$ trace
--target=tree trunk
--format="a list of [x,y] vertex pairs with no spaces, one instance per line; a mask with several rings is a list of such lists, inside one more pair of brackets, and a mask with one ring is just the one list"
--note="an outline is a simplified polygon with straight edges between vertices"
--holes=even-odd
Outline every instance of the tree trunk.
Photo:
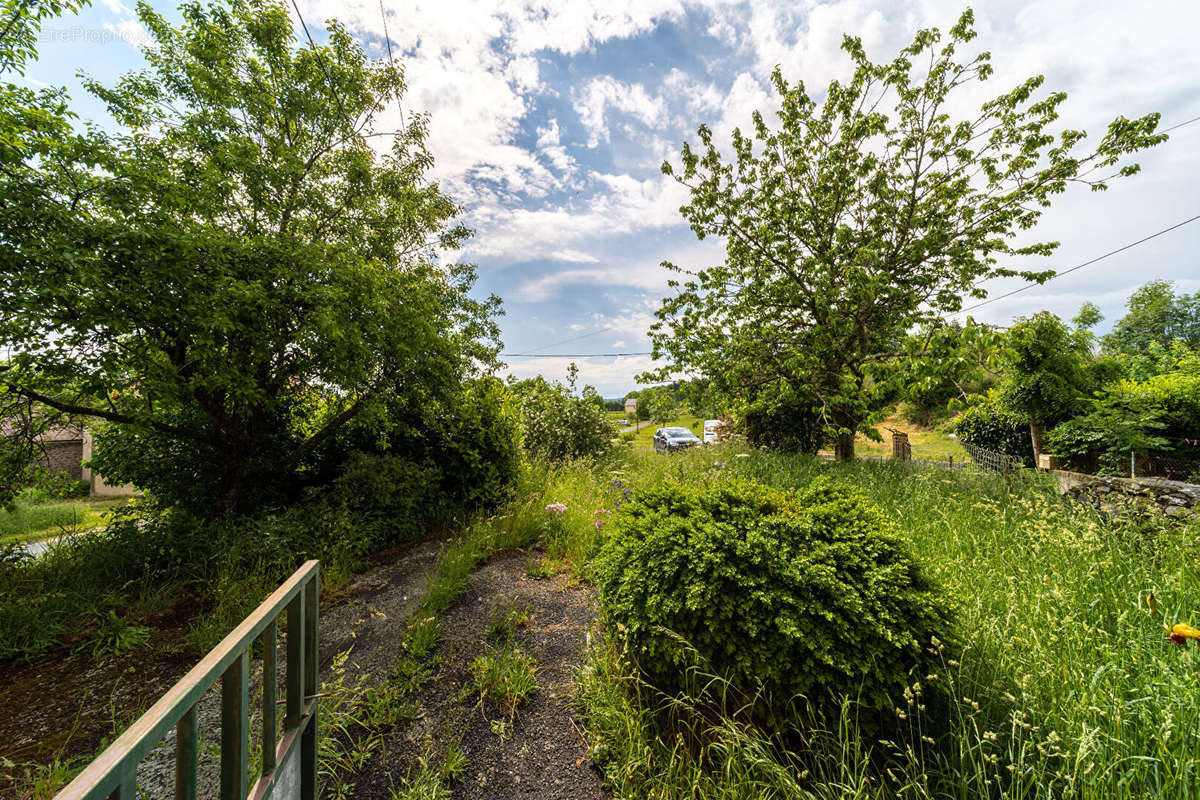
[[853,432],[848,433],[839,433],[836,438],[835,443],[835,459],[842,462],[853,461],[855,457],[855,437]]
[[1032,447],[1034,454],[1035,467],[1040,466],[1040,457],[1045,450],[1045,436],[1044,425],[1040,422],[1035,421],[1031,419],[1030,424],[1030,430]]

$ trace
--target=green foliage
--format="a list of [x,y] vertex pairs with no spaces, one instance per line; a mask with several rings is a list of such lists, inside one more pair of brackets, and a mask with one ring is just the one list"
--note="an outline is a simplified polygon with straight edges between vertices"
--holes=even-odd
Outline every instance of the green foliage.
[[880,363],[872,372],[877,381],[885,381],[904,403],[903,410],[909,421],[930,428],[974,396],[986,392],[995,382],[995,370],[1004,336],[988,326],[976,323],[969,317],[965,325],[939,323],[915,332],[904,339],[901,357]]
[[979,400],[957,416],[952,423],[952,430],[962,442],[993,451],[1020,458],[1027,466],[1034,466],[1034,461],[1027,419],[1021,415],[1007,410],[998,403],[993,394]]
[[890,62],[872,63],[858,37],[846,36],[842,44],[853,65],[852,76],[811,94],[803,83],[788,84],[778,69],[770,77],[781,101],[774,128],[756,111],[748,133],[735,129],[731,149],[717,142],[707,124],[698,128],[699,147],[684,144],[678,167],[664,162],[663,169],[691,191],[690,202],[680,210],[699,238],[721,237],[727,253],[723,264],[671,282],[679,291],[662,303],[651,331],[655,355],[665,361],[647,380],[685,372],[702,374],[736,392],[779,379],[806,388],[816,397],[825,429],[841,459],[853,457],[854,434],[894,398],[871,378],[871,365],[891,357],[911,328],[962,308],[964,296],[986,296],[979,287],[986,278],[1015,275],[1044,281],[1050,273],[1018,272],[996,265],[1001,258],[1052,254],[1057,243],[1017,244],[1058,194],[1074,181],[1105,189],[1110,178],[1137,173],[1137,165],[1116,166],[1123,157],[1167,138],[1154,132],[1160,115],[1115,119],[1093,151],[1080,149],[1086,133],[1070,128],[1054,134],[1065,92],[1041,93],[1043,78],[1037,75],[961,117],[959,97],[992,74],[989,52],[963,58],[958,52],[976,36],[969,9],[947,33],[924,29]]
[[[1087,505],[1064,502],[1049,480],[1032,473],[1009,485],[1000,475],[863,461],[842,466],[806,456],[742,449],[735,444],[722,451],[723,469],[716,469],[711,452],[693,451],[668,460],[632,451],[620,468],[621,479],[638,488],[672,475],[677,482],[752,479],[783,489],[803,487],[819,476],[857,490],[901,521],[897,531],[953,606],[957,654],[942,655],[931,672],[914,677],[911,696],[898,703],[899,733],[883,742],[858,724],[866,715],[852,697],[833,720],[810,720],[801,708],[778,735],[750,726],[742,706],[745,696],[704,666],[694,672],[684,695],[665,695],[630,668],[625,635],[611,626],[592,636],[593,648],[578,678],[586,734],[616,796],[631,798],[821,798],[825,800],[929,800],[1008,797],[1017,800],[1114,797],[1192,800],[1200,775],[1189,741],[1200,722],[1200,695],[1193,691],[1200,649],[1169,644],[1156,620],[1137,609],[1148,588],[1156,590],[1162,622],[1195,621],[1200,613],[1200,573],[1195,568],[1196,525],[1147,526],[1135,518],[1105,519]],[[589,507],[612,476],[572,464],[555,479],[553,497],[572,507]],[[570,527],[577,537],[591,534],[583,524]]]
[[1127,314],[1114,325],[1113,330],[1102,339],[1105,350],[1135,355],[1143,353],[1154,343],[1167,347],[1176,339],[1191,348],[1200,348],[1200,292],[1191,295],[1174,292],[1172,282],[1155,279],[1143,285],[1131,295],[1127,302]]
[[1104,318],[1096,304],[1089,301],[1083,304],[1076,316],[1072,318],[1071,322],[1076,328],[1084,330],[1089,330],[1093,328],[1103,320]]
[[[1086,412],[1057,426],[1048,433],[1047,442],[1052,451],[1068,459],[1072,467],[1088,471],[1098,468],[1117,474],[1128,474],[1130,453],[1149,458],[1145,466],[1162,474],[1158,460],[1200,463],[1200,354],[1189,351],[1179,343],[1169,355],[1160,349],[1159,371],[1143,379],[1126,378],[1105,385],[1089,402]],[[1187,478],[1186,471],[1177,465],[1170,465],[1171,477]]]
[[109,609],[104,613],[97,614],[95,630],[90,641],[85,643],[84,647],[88,648],[94,658],[99,659],[112,655],[118,655],[124,652],[138,648],[148,641],[153,632],[151,628],[131,623],[120,617],[114,609]]
[[798,694],[818,710],[835,710],[845,694],[855,698],[870,712],[891,711],[914,674],[928,671],[927,647],[933,635],[946,637],[947,613],[881,512],[860,493],[820,480],[790,495],[747,480],[667,481],[639,488],[613,521],[614,528],[595,566],[605,620],[627,640],[632,658],[657,684],[674,690],[691,659],[679,636],[716,670],[751,695],[761,684],[777,712]]
[[659,425],[665,424],[676,418],[680,411],[680,405],[674,393],[669,391],[664,391],[644,396],[641,402],[645,402],[650,420]]
[[1029,424],[1031,443],[1035,459],[1045,450],[1044,429],[1081,408],[1088,393],[1095,388],[1089,381],[1089,370],[1091,337],[1087,332],[1073,330],[1054,314],[1044,311],[1027,318],[1019,318],[1009,329],[1002,354],[1003,368],[998,397],[1000,405],[1011,412],[1022,415]]
[[523,448],[533,457],[553,462],[599,456],[609,451],[617,434],[615,427],[605,411],[588,400],[590,386],[586,387],[582,397],[575,395],[575,378],[578,372],[572,364],[567,385],[546,381],[542,376],[509,384],[509,388],[516,407],[516,415],[519,420]]
[[811,396],[799,394],[786,384],[776,384],[764,388],[742,409],[739,427],[749,443],[761,447],[788,452],[816,453],[825,442],[825,433],[819,416],[813,407],[814,400]]
[[[298,45],[290,13],[282,4],[221,0],[184,5],[178,25],[143,4],[137,14],[155,43],[144,50],[148,68],[110,86],[84,81],[118,124],[113,131],[70,132],[65,106],[33,126],[0,182],[0,344],[14,353],[0,376],[5,420],[33,401],[66,414],[104,420],[127,431],[125,441],[108,440],[104,474],[117,482],[135,477],[166,499],[227,515],[255,508],[289,486],[315,449],[354,416],[372,413],[397,395],[436,401],[495,357],[495,300],[472,299],[473,268],[439,266],[440,251],[459,246],[469,232],[454,222],[458,209],[428,177],[434,162],[425,148],[428,119],[418,114],[394,134],[380,129],[379,112],[404,93],[403,71],[394,62],[371,59],[342,26],[330,22],[328,42],[315,49]],[[378,154],[368,136],[392,135],[391,149]],[[138,458],[139,443],[157,458]]]
[[536,675],[537,663],[533,658],[524,653],[513,642],[507,642],[497,647],[490,647],[486,653],[475,658],[470,667],[476,691],[484,701],[509,713],[513,713],[536,687]]

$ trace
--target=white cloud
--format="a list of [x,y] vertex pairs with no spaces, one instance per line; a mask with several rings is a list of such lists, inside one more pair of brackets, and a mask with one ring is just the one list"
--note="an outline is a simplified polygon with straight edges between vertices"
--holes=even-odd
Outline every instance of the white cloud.
[[[467,252],[493,266],[541,257],[566,262],[563,277],[530,281],[521,290],[544,295],[593,280],[628,280],[632,286],[652,286],[645,264],[626,268],[620,258],[632,236],[666,235],[683,229],[676,210],[686,197],[674,182],[646,175],[663,156],[677,160],[677,141],[706,121],[722,139],[735,125],[747,130],[752,110],[773,110],[776,104],[765,78],[776,63],[791,82],[801,78],[819,96],[830,79],[849,75],[850,62],[840,48],[843,33],[859,35],[874,60],[892,58],[920,26],[950,27],[962,10],[961,0],[801,0],[797,3],[711,0],[497,0],[493,2],[389,0],[388,20],[395,50],[407,66],[410,89],[405,108],[431,112],[430,142],[440,180],[468,210],[477,235]],[[978,37],[965,51],[992,50],[998,74],[970,94],[973,101],[1005,91],[1027,75],[1045,73],[1047,88],[1070,92],[1061,123],[1093,130],[1093,142],[1112,117],[1164,110],[1164,126],[1197,115],[1193,76],[1200,73],[1200,51],[1184,32],[1200,28],[1200,5],[1179,0],[1147,0],[1132,14],[1082,0],[995,0],[976,10]],[[1142,158],[1145,173],[1103,195],[1068,192],[1046,216],[1040,235],[1065,242],[1055,263],[1065,267],[1183,218],[1194,193],[1200,125],[1175,133],[1175,140]],[[700,54],[700,61],[721,69],[681,71],[648,50],[647,78],[623,68],[619,76],[604,73],[605,63],[587,54],[587,81],[545,83],[561,74],[546,66],[545,55],[578,56],[614,39],[645,34],[666,20],[699,23],[697,47],[724,47],[725,52]],[[613,166],[589,175],[582,149],[563,134],[575,123],[551,118],[534,132],[530,111],[559,96],[574,106],[589,142],[613,141]],[[308,0],[301,8],[310,23],[335,16],[357,31],[379,37],[383,31],[376,0]],[[1121,257],[1084,271],[1105,293],[1128,285],[1132,261]],[[1049,285],[1048,294],[1079,289],[1066,279]],[[1200,244],[1185,231],[1171,236]],[[1037,301],[1030,292],[1026,297],[1025,310]]]
[[659,290],[666,287],[668,276],[664,270],[632,269],[617,267],[604,267],[592,269],[568,269],[555,272],[525,282],[515,292],[516,298],[526,302],[541,302],[546,301],[566,287],[578,285],[612,285],[629,286],[648,290],[652,289]]
[[504,373],[522,379],[542,375],[555,379],[564,379],[570,365],[575,364],[579,370],[578,384],[601,387],[601,392],[606,387],[629,387],[634,385],[633,376],[656,367],[655,363],[648,355],[602,359],[588,358],[582,359],[563,358],[515,359],[508,366]]
[[103,28],[131,45],[140,46],[146,46],[154,44],[154,40],[138,20],[130,18],[121,21],[115,24],[106,23]]
[[[683,224],[678,209],[688,198],[687,190],[671,178],[661,175],[642,180],[626,175],[593,174],[592,181],[598,191],[582,203],[568,203],[539,209],[513,208],[491,205],[480,207],[475,214],[480,232],[467,246],[463,256],[471,261],[486,256],[501,263],[554,257],[563,253],[582,253],[585,245],[598,245],[600,240],[653,228],[662,228]],[[597,256],[589,255],[590,260],[598,260]]]
[[574,107],[589,134],[588,147],[595,147],[602,141],[609,141],[611,137],[610,126],[610,110],[634,118],[647,127],[653,128],[666,122],[666,107],[662,97],[650,94],[641,83],[628,84],[607,76],[602,76],[591,80],[579,93],[573,93]]
[[550,253],[550,259],[575,263],[597,263],[599,259],[589,254],[577,250],[567,249],[561,249]]

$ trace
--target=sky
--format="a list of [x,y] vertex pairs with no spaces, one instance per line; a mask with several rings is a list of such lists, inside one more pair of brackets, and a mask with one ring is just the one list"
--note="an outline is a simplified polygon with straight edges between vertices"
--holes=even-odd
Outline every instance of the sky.
[[[965,6],[942,0],[845,0],[784,2],[707,0],[500,0],[490,3],[432,0],[296,0],[300,14],[318,41],[329,18],[340,19],[373,56],[385,57],[387,41],[404,64],[409,87],[403,110],[428,112],[436,178],[459,205],[475,235],[456,259],[479,265],[478,293],[502,296],[504,354],[563,354],[553,358],[505,356],[511,375],[562,378],[573,361],[581,380],[608,396],[622,396],[636,385],[634,376],[652,366],[646,332],[671,275],[659,266],[664,259],[693,270],[721,262],[721,242],[699,242],[678,214],[687,192],[659,170],[704,123],[724,142],[734,127],[747,128],[755,108],[770,120],[777,103],[767,78],[775,65],[819,95],[830,80],[849,75],[849,61],[839,47],[844,33],[860,36],[872,60],[890,60],[920,27],[950,28]],[[1114,3],[1101,0],[991,0],[974,5],[978,36],[967,48],[991,51],[995,75],[980,88],[995,96],[1034,74],[1045,74],[1045,89],[1067,91],[1060,124],[1087,130],[1097,142],[1111,119],[1161,112],[1160,130],[1200,117],[1200,2],[1175,0]],[[1200,121],[1173,131],[1170,141],[1136,158],[1143,171],[1099,194],[1077,189],[1059,197],[1030,238],[1062,242],[1053,258],[1013,264],[1062,271],[1200,214]],[[972,314],[980,321],[999,324],[1045,309],[1070,318],[1086,300],[1097,303],[1105,317],[1100,333],[1120,317],[1129,293],[1149,279],[1171,279],[1180,291],[1200,291],[1200,226],[1200,220],[1039,287],[990,303]],[[78,14],[49,21],[41,34],[39,61],[27,72],[31,83],[67,86],[81,115],[103,121],[103,109],[80,88],[78,72],[108,82],[141,65],[145,34],[123,0],[99,0]],[[987,286],[994,296],[1022,285],[1020,280],[996,280]],[[176,3],[153,0],[152,6],[167,13]]]

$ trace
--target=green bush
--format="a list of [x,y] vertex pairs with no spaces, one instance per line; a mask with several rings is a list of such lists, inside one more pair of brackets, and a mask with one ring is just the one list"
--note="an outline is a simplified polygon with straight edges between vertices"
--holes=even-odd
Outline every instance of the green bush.
[[825,440],[822,423],[814,409],[812,399],[796,393],[788,387],[767,389],[742,409],[740,431],[752,445],[785,452],[798,452],[816,454]]
[[953,431],[962,442],[1022,459],[1027,466],[1034,466],[1033,452],[1028,421],[1021,416],[1003,409],[990,396],[971,406],[955,418],[951,426]]
[[523,448],[532,456],[553,462],[604,455],[611,449],[616,435],[616,428],[605,410],[588,400],[594,393],[590,386],[585,388],[582,396],[576,396],[574,389],[575,372],[571,371],[568,384],[546,381],[542,376],[512,383],[509,388],[519,421]]
[[817,713],[835,711],[840,695],[854,696],[873,712],[890,712],[914,674],[931,672],[930,638],[946,638],[947,614],[931,586],[893,533],[883,513],[860,493],[819,478],[802,490],[788,494],[745,479],[719,484],[666,482],[639,489],[616,517],[596,567],[605,621],[625,634],[631,656],[654,683],[668,690],[681,688],[681,674],[691,662],[682,638],[714,669],[749,694],[760,684],[769,699],[759,708],[768,714],[802,694]]

